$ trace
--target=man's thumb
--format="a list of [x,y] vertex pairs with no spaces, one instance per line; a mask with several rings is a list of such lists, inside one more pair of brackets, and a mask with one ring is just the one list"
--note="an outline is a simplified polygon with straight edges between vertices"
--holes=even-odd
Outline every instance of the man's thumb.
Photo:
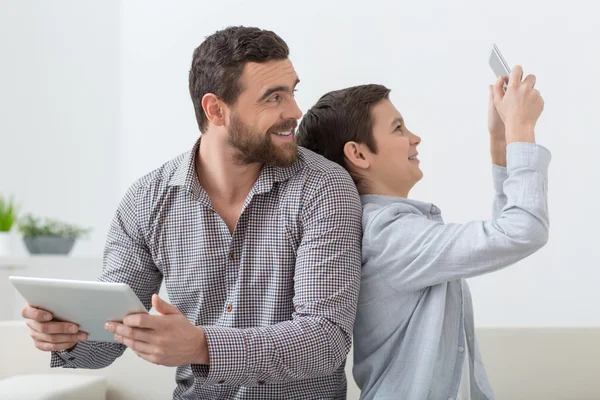
[[152,305],[156,311],[163,315],[174,314],[179,314],[181,313],[177,307],[168,303],[159,297],[158,294],[153,294],[152,299]]

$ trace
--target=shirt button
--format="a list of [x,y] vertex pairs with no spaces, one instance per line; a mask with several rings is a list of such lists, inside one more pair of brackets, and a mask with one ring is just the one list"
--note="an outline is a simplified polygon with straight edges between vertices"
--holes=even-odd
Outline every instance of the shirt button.
[[218,384],[223,384],[226,382],[224,380],[220,380],[219,379]]
[[265,381],[263,380],[261,380],[257,382],[259,385],[264,385],[265,383]]
[[234,260],[235,258],[235,254],[234,252],[230,252],[229,254],[229,258],[230,260]]
[[232,306],[230,303],[228,306],[227,304],[226,310],[227,312],[231,312],[232,310]]
[[464,352],[464,350],[465,350],[463,346],[460,346],[459,345],[458,350],[460,353]]

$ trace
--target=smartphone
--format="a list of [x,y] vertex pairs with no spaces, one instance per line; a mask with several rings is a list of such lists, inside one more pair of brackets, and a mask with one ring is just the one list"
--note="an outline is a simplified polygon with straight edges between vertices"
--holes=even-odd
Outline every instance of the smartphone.
[[[489,61],[490,66],[496,77],[497,78],[501,76],[510,77],[511,70],[508,64],[502,55],[499,49],[496,44],[493,44],[490,56]],[[508,78],[504,84],[504,87],[506,90]]]

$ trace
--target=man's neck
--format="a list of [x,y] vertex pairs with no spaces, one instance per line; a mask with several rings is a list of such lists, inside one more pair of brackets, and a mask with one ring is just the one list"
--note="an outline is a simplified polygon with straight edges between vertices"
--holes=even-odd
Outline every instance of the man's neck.
[[201,185],[208,194],[210,198],[215,198],[230,204],[236,204],[244,201],[258,178],[262,168],[262,164],[255,164],[243,165],[237,162],[235,156],[235,150],[230,147],[226,140],[224,141],[217,136],[217,131],[213,134],[209,134],[202,137],[196,158],[196,169],[198,178]]

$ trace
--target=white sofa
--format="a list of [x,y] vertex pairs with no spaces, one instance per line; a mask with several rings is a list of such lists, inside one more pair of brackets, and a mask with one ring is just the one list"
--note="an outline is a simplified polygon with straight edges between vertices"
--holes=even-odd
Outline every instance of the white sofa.
[[[155,365],[138,358],[132,351],[128,350],[109,367],[99,370],[51,369],[49,365],[49,354],[38,350],[34,347],[27,328],[23,321],[0,321],[0,384],[2,379],[18,375],[45,374],[67,374],[71,376],[89,376],[104,377],[106,381],[106,400],[131,400],[135,399],[162,400],[172,398],[172,393],[175,386],[175,368],[168,368]],[[12,393],[4,393],[0,392],[0,399],[4,399]],[[49,397],[49,399],[60,398],[62,397]]]
[[[600,400],[600,328],[484,328],[477,331],[484,360],[498,400]],[[129,350],[110,367],[100,370],[49,369],[49,355],[35,349],[29,336],[27,328],[22,321],[0,321],[0,399],[8,399],[9,393],[2,393],[2,379],[33,374],[60,374],[66,380],[74,380],[74,386],[100,388],[105,381],[106,399],[111,400],[143,399],[147,400],[170,399],[175,385],[175,369],[157,366],[140,359]],[[351,376],[352,358],[350,354],[346,367],[349,384],[348,400],[356,400],[360,394]],[[34,380],[36,388],[48,382],[47,378],[38,375]],[[76,381],[81,376],[100,378],[90,381]],[[64,397],[43,397],[48,400],[68,398]]]
[[600,328],[582,328],[481,328],[476,331],[485,367],[498,400],[600,400]]

